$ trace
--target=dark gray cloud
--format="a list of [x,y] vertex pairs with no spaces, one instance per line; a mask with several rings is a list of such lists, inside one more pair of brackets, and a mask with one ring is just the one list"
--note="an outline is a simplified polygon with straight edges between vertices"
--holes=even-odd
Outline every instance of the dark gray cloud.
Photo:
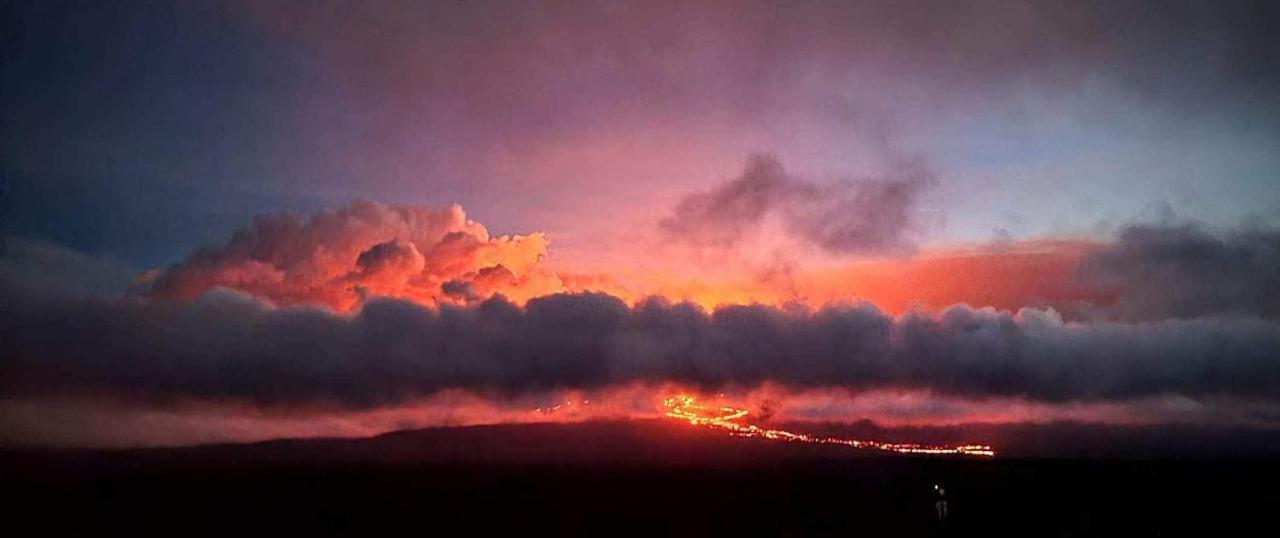
[[1077,270],[1077,276],[1089,284],[1114,291],[1119,295],[1113,313],[1121,319],[1191,318],[1212,314],[1228,313],[1275,318],[1280,315],[1280,230],[1261,228],[1221,232],[1215,232],[1197,224],[1132,226],[1122,232],[1118,241],[1104,250],[1086,257]]
[[775,382],[794,387],[911,388],[967,397],[1014,396],[1049,402],[1115,400],[1165,394],[1273,399],[1280,394],[1280,324],[1260,318],[1211,318],[1125,323],[1067,324],[1051,311],[1024,310],[1016,314],[956,306],[935,315],[914,314],[895,319],[868,305],[827,308],[816,312],[763,306],[726,307],[709,314],[692,305],[650,300],[631,308],[612,296],[596,294],[555,295],[532,300],[523,309],[497,298],[468,307],[430,309],[406,302],[375,299],[351,317],[311,308],[273,308],[234,292],[215,290],[193,303],[140,300],[52,300],[7,289],[0,325],[0,395],[12,397],[91,391],[153,398],[240,399],[266,404],[335,402],[358,408],[388,404],[447,388],[469,388],[514,393],[648,381],[676,381],[707,387]]
[[106,296],[119,296],[129,290],[141,272],[139,268],[117,261],[91,256],[51,243],[19,237],[11,237],[0,234],[0,289],[18,289],[37,290],[47,296],[70,297],[82,297],[87,295]]
[[790,235],[829,251],[856,254],[877,254],[903,251],[912,248],[910,236],[916,224],[914,211],[920,191],[933,180],[931,174],[919,164],[902,164],[898,177],[842,181],[828,184],[815,183],[788,174],[776,157],[766,154],[757,154],[750,157],[743,174],[710,190],[685,196],[674,209],[672,215],[660,222],[661,227],[672,239],[700,246],[729,247],[760,226],[769,215],[779,215]]

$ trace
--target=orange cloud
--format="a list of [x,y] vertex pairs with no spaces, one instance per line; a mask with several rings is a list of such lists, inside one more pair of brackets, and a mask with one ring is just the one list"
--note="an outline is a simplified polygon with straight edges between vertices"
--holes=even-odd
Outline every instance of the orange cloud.
[[241,230],[224,246],[200,250],[182,263],[158,275],[151,290],[157,296],[190,300],[215,287],[229,287],[281,304],[319,303],[344,311],[357,307],[365,296],[383,296],[410,299],[424,304],[461,303],[501,294],[520,303],[537,296],[583,288],[580,284],[568,285],[542,264],[550,244],[543,234],[491,237],[484,226],[469,219],[458,205],[443,210],[389,206],[362,200],[338,211],[318,213],[305,219],[296,215],[259,216],[251,227]]

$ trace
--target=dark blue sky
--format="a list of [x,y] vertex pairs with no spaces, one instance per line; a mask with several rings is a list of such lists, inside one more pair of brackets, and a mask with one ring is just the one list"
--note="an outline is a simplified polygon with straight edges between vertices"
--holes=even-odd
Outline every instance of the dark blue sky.
[[297,191],[285,192],[285,178],[294,175],[285,157],[304,151],[285,130],[296,112],[289,102],[315,81],[305,68],[305,53],[250,29],[224,5],[209,3],[155,3],[122,8],[116,3],[20,2],[10,23],[12,37],[4,67],[6,124],[10,133],[4,150],[9,174],[6,225],[10,231],[141,264],[168,262],[194,244],[220,239],[255,213],[317,208],[331,202]]

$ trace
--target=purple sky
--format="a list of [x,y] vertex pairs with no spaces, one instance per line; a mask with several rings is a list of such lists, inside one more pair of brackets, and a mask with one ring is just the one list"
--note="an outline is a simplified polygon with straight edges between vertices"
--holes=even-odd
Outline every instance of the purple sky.
[[1105,237],[1129,221],[1173,216],[1233,226],[1248,218],[1274,222],[1280,198],[1280,110],[1272,7],[1234,2],[1084,3],[828,3],[716,2],[453,3],[232,2],[174,6],[18,3],[4,76],[8,128],[19,135],[6,145],[9,233],[45,239],[142,267],[178,261],[195,245],[219,241],[257,213],[336,207],[357,197],[438,207],[458,202],[497,232],[547,231],[560,257],[585,261],[619,249],[619,238],[664,216],[679,197],[735,176],[753,151],[772,153],[793,173],[820,182],[882,175],[906,159],[926,163],[939,180],[924,196],[926,245],[1059,235]]

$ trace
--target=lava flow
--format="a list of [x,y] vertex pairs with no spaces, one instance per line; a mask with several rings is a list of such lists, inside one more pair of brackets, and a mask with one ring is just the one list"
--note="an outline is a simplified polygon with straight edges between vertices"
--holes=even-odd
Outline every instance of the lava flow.
[[822,437],[764,428],[751,424],[739,423],[748,416],[748,410],[722,406],[716,407],[698,404],[692,396],[680,395],[667,398],[664,402],[667,417],[688,421],[691,425],[724,429],[737,436],[762,438],[777,441],[837,445],[907,454],[954,455],[992,457],[996,454],[989,445],[962,445],[950,446],[907,443],[889,443],[877,441]]

